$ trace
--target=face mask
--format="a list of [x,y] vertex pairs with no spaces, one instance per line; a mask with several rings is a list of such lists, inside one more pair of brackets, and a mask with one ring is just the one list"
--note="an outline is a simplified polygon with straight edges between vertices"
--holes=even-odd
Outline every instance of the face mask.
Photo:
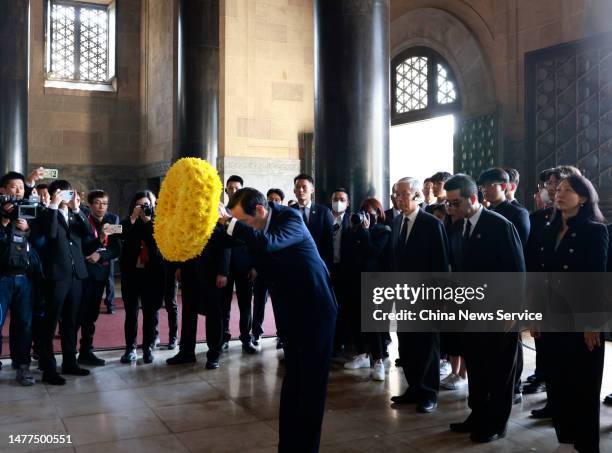
[[336,201],[332,202],[332,208],[336,213],[340,213],[340,214],[345,212],[347,208],[347,203],[342,201]]
[[539,193],[541,201],[545,204],[549,204],[551,200],[550,200],[548,191],[546,188],[542,188]]

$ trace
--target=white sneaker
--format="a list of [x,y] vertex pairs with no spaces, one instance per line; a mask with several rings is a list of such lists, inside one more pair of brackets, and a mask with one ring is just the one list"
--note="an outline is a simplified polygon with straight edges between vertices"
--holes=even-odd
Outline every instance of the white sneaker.
[[383,363],[377,362],[374,366],[371,372],[371,376],[373,380],[378,381],[385,381],[385,367]]
[[467,386],[467,378],[462,378],[461,376],[451,373],[444,379],[440,383],[440,388],[448,390],[458,390],[463,388]]
[[364,354],[360,355],[354,356],[353,360],[348,362],[344,364],[344,368],[349,369],[353,369],[370,368],[370,359]]
[[440,363],[440,376],[445,376],[450,375],[452,371],[452,367],[449,361],[447,360],[441,360]]

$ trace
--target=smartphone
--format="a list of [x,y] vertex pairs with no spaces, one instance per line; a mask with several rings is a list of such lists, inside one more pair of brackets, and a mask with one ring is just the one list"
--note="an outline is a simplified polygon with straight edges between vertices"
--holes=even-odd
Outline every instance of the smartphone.
[[71,201],[73,199],[74,195],[74,190],[63,190],[60,192],[60,196],[61,200],[67,203]]
[[122,225],[118,224],[104,224],[103,227],[103,231],[108,235],[118,234],[122,234]]
[[51,169],[45,168],[43,171],[43,179],[57,179],[59,175],[59,173],[58,169]]

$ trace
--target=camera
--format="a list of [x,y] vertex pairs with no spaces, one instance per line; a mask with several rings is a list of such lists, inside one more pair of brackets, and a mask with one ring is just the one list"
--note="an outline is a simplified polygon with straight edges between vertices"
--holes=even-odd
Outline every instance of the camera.
[[[18,200],[14,196],[6,195],[0,195],[0,216],[13,220],[22,219],[29,220],[34,219],[38,216],[38,211],[41,206],[39,197],[31,196],[27,199]],[[8,204],[12,205],[13,209],[9,212],[4,207]]]
[[144,205],[140,205],[142,212],[145,217],[152,217],[153,213],[154,212],[152,207],[150,205],[146,204]]
[[352,226],[358,226],[362,224],[367,217],[367,214],[364,212],[356,212],[352,214],[351,213],[350,222]]

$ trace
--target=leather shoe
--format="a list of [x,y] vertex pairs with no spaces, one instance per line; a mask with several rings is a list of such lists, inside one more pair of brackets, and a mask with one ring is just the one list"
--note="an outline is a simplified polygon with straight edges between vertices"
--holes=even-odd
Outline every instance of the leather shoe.
[[464,421],[465,422],[455,423],[451,423],[449,427],[451,431],[455,432],[456,433],[471,433],[473,429],[473,425],[469,418]]
[[90,374],[90,371],[86,369],[78,367],[76,364],[75,366],[65,367],[62,366],[62,374],[72,375],[79,376],[86,376]]
[[169,365],[185,364],[190,363],[195,363],[196,359],[195,354],[182,352],[183,351],[179,351],[176,355],[172,357],[167,359],[166,362]]
[[548,405],[546,405],[546,406],[540,409],[535,409],[531,411],[531,418],[538,419],[545,419],[552,418],[552,413]]
[[514,405],[522,403],[523,399],[522,394],[520,393],[515,393],[513,397],[513,403]]
[[175,339],[171,339],[168,344],[167,349],[170,350],[174,350],[177,346],[177,340]]
[[217,359],[208,359],[205,366],[206,369],[211,370],[218,369],[220,365],[219,364],[219,360]]
[[51,385],[65,385],[66,381],[66,379],[56,372],[54,373],[47,373],[43,373],[42,381],[47,383]]
[[282,340],[279,337],[277,340],[276,349],[279,350],[284,348],[284,344]]
[[437,402],[431,401],[424,401],[426,402],[419,403],[416,408],[416,411],[420,413],[431,413],[435,410],[437,406]]
[[145,348],[143,351],[143,362],[147,364],[149,364],[153,362],[154,358],[152,351],[150,348]]
[[259,344],[259,336],[253,336],[252,340],[252,344],[255,346],[258,346]]
[[128,364],[132,362],[135,362],[137,359],[136,351],[132,349],[128,349],[122,356],[119,361],[124,364]]
[[531,394],[540,393],[546,391],[546,386],[544,382],[534,382],[523,386],[522,391],[525,394]]
[[249,341],[250,342],[243,343],[242,348],[243,352],[245,352],[249,354],[257,354],[258,352],[257,348]]
[[86,353],[81,352],[78,357],[77,362],[80,364],[94,366],[104,366],[106,361],[98,357],[92,352]]
[[535,374],[531,374],[533,375],[528,376],[526,380],[529,383],[540,382],[542,381],[541,377],[540,377]]
[[227,351],[229,348],[229,343],[230,342],[227,341],[223,342],[222,347],[222,351]]
[[603,401],[603,404],[610,406],[612,406],[612,394],[610,394],[606,396]]
[[404,394],[396,396],[391,397],[391,401],[396,404],[414,404],[418,402],[416,395],[409,391],[405,391]]
[[504,431],[497,433],[486,433],[472,432],[470,435],[470,440],[477,443],[486,443],[490,442],[504,438],[506,434]]

